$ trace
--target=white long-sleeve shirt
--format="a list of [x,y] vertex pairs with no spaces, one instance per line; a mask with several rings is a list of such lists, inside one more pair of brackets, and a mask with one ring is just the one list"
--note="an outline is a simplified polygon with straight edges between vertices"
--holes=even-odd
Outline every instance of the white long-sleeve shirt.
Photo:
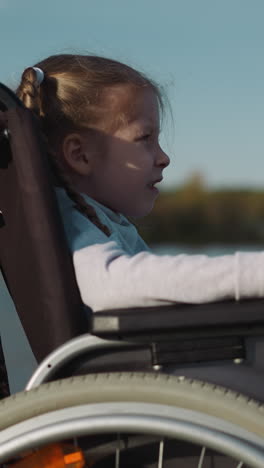
[[107,236],[89,220],[74,208],[74,204],[62,189],[57,189],[57,196],[69,245],[73,254],[73,260],[77,282],[83,302],[95,311],[106,309],[156,305],[181,302],[188,303],[196,303],[209,302],[233,298],[237,300],[250,297],[264,297],[264,252],[252,253],[238,253],[213,258],[205,255],[165,255],[161,256],[151,253],[133,225],[122,215],[114,212],[85,195],[86,202],[94,207],[101,222],[109,228],[111,235]]

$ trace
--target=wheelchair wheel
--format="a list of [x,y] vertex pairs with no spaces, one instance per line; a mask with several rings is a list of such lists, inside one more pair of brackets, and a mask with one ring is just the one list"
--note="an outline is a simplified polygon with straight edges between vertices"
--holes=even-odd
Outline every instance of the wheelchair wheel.
[[[53,443],[71,439],[83,447],[86,459],[92,460],[95,467],[105,466],[119,468],[132,466],[143,467],[164,467],[177,466],[175,460],[180,463],[179,467],[216,468],[243,467],[247,466],[264,468],[264,406],[245,397],[223,388],[197,381],[160,374],[126,373],[113,373],[82,376],[48,383],[26,392],[14,395],[0,402],[0,461],[5,463],[9,460],[31,450]],[[91,466],[90,462],[85,462],[85,466]]]

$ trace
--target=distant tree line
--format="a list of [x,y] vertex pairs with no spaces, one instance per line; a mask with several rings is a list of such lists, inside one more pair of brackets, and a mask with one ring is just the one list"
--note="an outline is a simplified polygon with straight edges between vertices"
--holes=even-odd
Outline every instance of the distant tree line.
[[197,245],[217,243],[226,244],[264,244],[264,191],[259,191],[248,189],[226,189],[210,190],[206,188],[201,177],[195,175],[182,186],[166,192],[162,192],[157,201],[153,212],[138,225],[139,231],[148,243],[177,243]]

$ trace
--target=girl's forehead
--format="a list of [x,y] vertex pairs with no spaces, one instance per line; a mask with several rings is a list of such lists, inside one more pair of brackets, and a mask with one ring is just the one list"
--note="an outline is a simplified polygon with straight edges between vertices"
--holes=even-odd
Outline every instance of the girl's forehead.
[[129,85],[119,85],[114,87],[108,88],[108,92],[105,93],[104,98],[104,103],[108,112],[109,117],[113,119],[118,127],[128,124],[135,123],[147,123],[158,127],[159,121],[159,106],[157,96],[151,88],[147,87],[141,87],[141,88]]

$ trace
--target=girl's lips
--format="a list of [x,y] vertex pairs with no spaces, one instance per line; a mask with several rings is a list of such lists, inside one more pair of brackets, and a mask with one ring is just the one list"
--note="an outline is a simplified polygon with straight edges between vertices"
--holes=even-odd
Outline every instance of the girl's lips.
[[159,189],[154,185],[156,184],[160,181],[156,181],[152,183],[147,185],[147,187],[153,192],[151,193],[159,194]]
[[159,189],[157,187],[153,186],[152,185],[151,190],[152,192],[156,194],[159,194]]
[[157,179],[149,184],[147,185],[151,188],[156,188],[154,189],[159,190],[155,187],[156,185],[156,184],[160,183],[163,179],[164,178],[161,178]]

